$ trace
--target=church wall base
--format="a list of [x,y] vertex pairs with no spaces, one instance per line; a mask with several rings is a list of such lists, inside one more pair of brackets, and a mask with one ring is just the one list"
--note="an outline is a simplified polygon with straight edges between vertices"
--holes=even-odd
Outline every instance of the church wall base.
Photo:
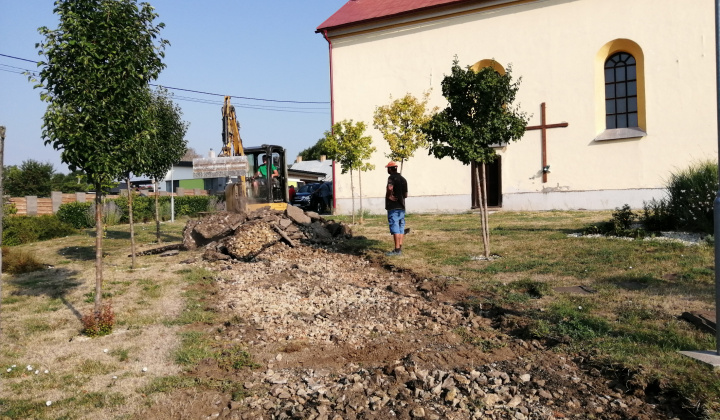
[[[512,211],[584,210],[612,210],[627,204],[633,209],[643,209],[643,202],[648,202],[653,199],[660,199],[666,197],[666,190],[662,188],[655,189],[599,190],[591,191],[560,191],[519,193],[503,194],[503,204],[499,210]],[[406,204],[409,213],[459,213],[471,211],[471,195],[462,195],[408,197]],[[384,198],[363,198],[363,210],[372,214],[385,214]],[[348,215],[352,213],[352,199],[337,199],[337,214]],[[359,211],[359,200],[356,196],[355,203],[355,212]]]

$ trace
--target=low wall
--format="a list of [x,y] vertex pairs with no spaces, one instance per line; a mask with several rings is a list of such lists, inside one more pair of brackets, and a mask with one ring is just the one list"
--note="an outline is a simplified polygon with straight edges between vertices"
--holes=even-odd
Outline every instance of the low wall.
[[[17,197],[10,197],[10,202],[14,204],[17,210],[17,215],[48,215],[55,214],[58,210],[60,205],[75,202],[93,202],[96,194],[83,192],[66,194],[59,192],[51,192],[51,197],[47,198],[39,198],[35,196]],[[160,196],[195,196],[208,195],[208,191],[200,189],[188,189],[178,188],[174,194],[163,191],[158,192]],[[119,195],[109,195],[105,197],[109,199],[114,199],[119,197]],[[122,191],[120,195],[127,195],[127,191]],[[155,193],[149,193],[151,197]]]

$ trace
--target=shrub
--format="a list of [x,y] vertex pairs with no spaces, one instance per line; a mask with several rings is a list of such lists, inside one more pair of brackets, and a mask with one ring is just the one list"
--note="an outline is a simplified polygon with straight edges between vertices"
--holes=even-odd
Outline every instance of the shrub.
[[40,270],[46,267],[45,265],[36,260],[35,256],[32,253],[14,248],[3,246],[2,249],[2,271],[11,274],[21,274]]
[[623,237],[642,238],[646,236],[645,230],[641,228],[632,228],[633,222],[638,219],[638,215],[632,211],[629,205],[626,204],[621,207],[615,208],[615,210],[612,214],[613,218],[610,222],[605,222],[588,227],[584,231],[585,234],[594,234],[611,235]]
[[[211,203],[211,196],[181,196],[175,198],[175,217],[184,216],[196,217],[201,212],[213,211],[210,207]],[[217,201],[213,200],[212,205],[214,206]]]
[[[154,219],[154,197],[134,195],[133,196],[133,218],[134,222],[146,222]],[[121,223],[129,223],[129,208],[127,196],[122,196],[113,200],[116,206],[121,210],[122,214]]]
[[110,302],[106,302],[103,306],[100,311],[94,311],[90,314],[83,316],[82,320],[83,328],[82,333],[90,337],[98,337],[107,335],[111,333],[115,322],[115,316]]
[[681,229],[709,233],[713,233],[713,211],[714,201],[718,187],[718,167],[716,162],[706,161],[691,166],[687,169],[671,175],[667,188],[669,204],[672,214]]
[[95,225],[94,223],[90,224],[87,219],[87,213],[92,204],[89,202],[73,202],[61,205],[56,215],[60,221],[71,225],[77,229],[89,228]]
[[78,232],[73,226],[58,219],[57,215],[44,215],[42,216],[15,216],[3,218],[3,224],[2,241],[3,245],[10,246],[67,236]]
[[647,231],[656,231],[671,230],[677,228],[667,199],[663,199],[659,200],[653,199],[649,202],[643,202],[643,212],[639,219]]
[[[104,226],[110,226],[119,224],[123,217],[123,210],[112,200],[103,201],[103,208],[102,221]],[[92,202],[86,213],[87,223],[94,227],[95,225],[95,203]]]
[[667,184],[667,197],[662,199],[644,203],[644,211],[641,220],[648,230],[678,229],[712,234],[714,225],[713,218],[714,199],[718,190],[718,165],[714,162],[706,161],[695,164],[684,170],[672,174]]

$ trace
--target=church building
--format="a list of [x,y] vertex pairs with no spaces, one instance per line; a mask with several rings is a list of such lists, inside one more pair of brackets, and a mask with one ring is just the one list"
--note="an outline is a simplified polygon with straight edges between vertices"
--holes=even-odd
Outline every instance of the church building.
[[[627,204],[637,209],[646,201],[664,196],[664,186],[672,173],[704,160],[717,161],[718,147],[715,70],[714,2],[707,0],[350,0],[316,29],[328,42],[333,123],[345,120],[364,121],[377,149],[370,161],[377,169],[362,173],[363,207],[375,213],[383,212],[388,144],[372,124],[375,109],[409,93],[420,99],[429,90],[429,108],[448,105],[441,91],[442,78],[450,73],[455,56],[462,68],[492,66],[501,72],[511,65],[513,79],[522,78],[515,104],[529,116],[528,127],[521,141],[497,145],[497,161],[488,167],[488,205],[507,210],[612,209]],[[450,158],[437,159],[421,148],[404,164],[403,173],[409,184],[408,212],[460,212],[470,210],[476,202],[472,168]],[[350,173],[341,175],[339,165],[335,165],[335,195],[338,214],[348,214],[352,210]],[[355,171],[353,182],[358,209],[359,181]]]

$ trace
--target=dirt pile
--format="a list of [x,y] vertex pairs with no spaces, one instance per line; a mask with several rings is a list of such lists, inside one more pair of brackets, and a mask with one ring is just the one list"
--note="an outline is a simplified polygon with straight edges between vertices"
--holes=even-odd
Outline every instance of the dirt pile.
[[[195,263],[219,272],[215,286],[214,308],[234,321],[210,328],[219,344],[249,351],[259,368],[234,371],[209,362],[198,367],[191,375],[242,384],[242,395],[208,391],[206,396],[176,394],[150,409],[147,416],[165,412],[170,406],[185,413],[185,418],[254,419],[550,419],[573,418],[616,419],[669,419],[675,416],[651,396],[633,392],[597,371],[545,348],[542,343],[515,338],[502,332],[498,311],[484,304],[465,305],[469,298],[481,303],[484,299],[459,286],[413,276],[372,264],[362,257],[339,253],[312,244],[329,244],[350,234],[348,227],[323,220],[309,213],[295,216],[266,211],[242,220],[230,214],[213,215],[214,220],[188,224],[186,248],[204,246],[203,258]],[[190,398],[208,403],[183,405]],[[257,241],[241,247],[241,241],[252,238]]]

